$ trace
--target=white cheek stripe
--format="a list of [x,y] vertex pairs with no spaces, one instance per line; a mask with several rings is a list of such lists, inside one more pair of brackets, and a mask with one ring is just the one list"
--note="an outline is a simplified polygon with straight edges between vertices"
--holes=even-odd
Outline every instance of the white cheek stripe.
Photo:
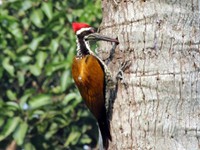
[[88,31],[92,29],[92,27],[87,27],[89,28],[82,28],[77,31],[76,34],[77,35],[81,34],[83,31]]

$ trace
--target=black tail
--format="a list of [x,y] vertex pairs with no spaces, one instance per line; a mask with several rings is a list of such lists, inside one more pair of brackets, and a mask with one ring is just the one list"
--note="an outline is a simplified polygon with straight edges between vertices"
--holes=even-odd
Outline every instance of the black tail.
[[[98,121],[99,126],[103,142],[103,147],[107,150],[109,145],[109,140],[112,141],[112,139],[110,131],[110,122],[107,118],[106,115],[103,115],[104,116],[100,119]],[[106,112],[104,113],[106,114]]]

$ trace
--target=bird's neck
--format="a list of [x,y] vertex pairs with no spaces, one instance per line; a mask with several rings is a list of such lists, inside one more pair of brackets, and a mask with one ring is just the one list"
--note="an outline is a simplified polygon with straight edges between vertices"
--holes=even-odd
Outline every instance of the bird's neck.
[[77,46],[77,55],[78,57],[82,57],[89,54],[93,53],[90,48],[89,42],[86,41],[82,38],[78,38],[78,36],[76,40]]

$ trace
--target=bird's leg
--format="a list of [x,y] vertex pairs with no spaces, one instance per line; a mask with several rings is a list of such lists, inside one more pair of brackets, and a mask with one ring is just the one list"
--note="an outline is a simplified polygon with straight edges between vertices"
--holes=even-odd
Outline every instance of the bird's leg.
[[106,92],[105,96],[106,100],[105,104],[107,113],[108,120],[110,120],[112,119],[113,107],[115,100],[117,96],[118,86],[118,82],[119,80],[123,81],[123,74],[126,69],[131,65],[131,61],[130,60],[123,62],[125,63],[120,63],[120,66],[118,71],[115,76],[112,76],[111,73],[107,67],[108,63],[111,62],[114,57],[116,46],[117,48],[118,43],[114,43],[110,52],[110,53],[109,57],[105,60],[104,60],[106,68],[105,66],[104,70],[106,75],[105,77],[106,83]]
[[108,116],[108,120],[111,120],[112,119],[113,107],[115,100],[117,96],[118,86],[118,82],[119,80],[123,81],[123,74],[126,69],[131,65],[131,61],[130,60],[128,61],[123,62],[125,63],[120,63],[121,65],[118,71],[115,76],[111,76],[110,72],[107,73],[106,80],[106,108]]
[[132,61],[128,60],[122,63],[121,64],[121,65],[115,77],[117,81],[119,80],[123,81],[124,79],[124,71],[128,68],[130,67],[131,63],[131,62]]

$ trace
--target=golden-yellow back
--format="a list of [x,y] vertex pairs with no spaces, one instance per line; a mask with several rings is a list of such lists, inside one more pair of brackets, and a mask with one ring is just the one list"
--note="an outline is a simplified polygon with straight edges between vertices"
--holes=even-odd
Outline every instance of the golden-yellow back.
[[75,82],[79,90],[81,95],[86,103],[87,106],[96,118],[97,120],[100,119],[101,116],[100,116],[104,110],[105,99],[104,88],[104,72],[102,66],[101,66],[99,61],[95,56],[91,55],[87,55],[80,58],[81,57],[76,57],[73,59],[72,70],[72,75]]

